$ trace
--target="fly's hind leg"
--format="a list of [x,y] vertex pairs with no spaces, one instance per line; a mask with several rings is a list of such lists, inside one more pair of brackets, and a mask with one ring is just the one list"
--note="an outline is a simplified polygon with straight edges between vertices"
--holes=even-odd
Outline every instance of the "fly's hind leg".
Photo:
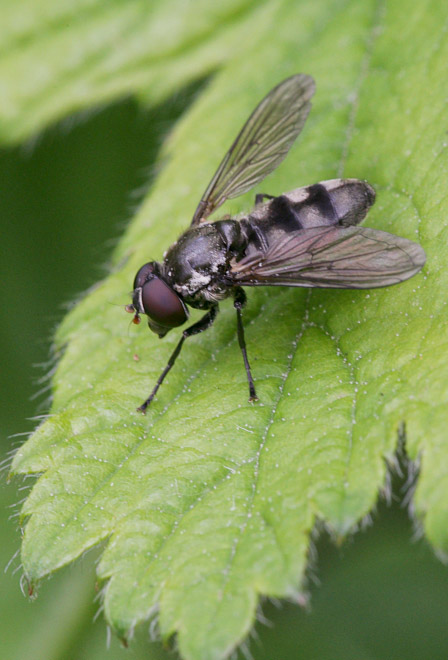
[[255,197],[255,205],[261,204],[265,199],[270,199],[268,200],[274,199],[274,196],[268,194],[264,194],[260,193],[262,194],[256,194]]
[[237,329],[239,345],[242,353],[247,376],[249,387],[249,401],[257,401],[258,399],[247,355],[241,311],[246,303],[246,296],[242,288],[238,287],[234,290],[234,305],[237,315]]

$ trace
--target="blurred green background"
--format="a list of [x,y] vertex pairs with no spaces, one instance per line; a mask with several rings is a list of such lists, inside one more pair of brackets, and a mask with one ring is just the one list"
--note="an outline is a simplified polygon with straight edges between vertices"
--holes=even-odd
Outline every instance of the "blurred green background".
[[[111,247],[150,183],[160,142],[193,98],[197,88],[190,88],[157,109],[145,112],[129,99],[51,128],[35,142],[0,152],[0,215],[2,226],[2,258],[0,263],[3,298],[0,327],[2,355],[0,411],[4,457],[24,439],[19,435],[31,431],[37,422],[29,418],[47,411],[48,390],[31,400],[48,382],[41,379],[51,370],[50,351],[51,335],[67,304],[103,276]],[[393,485],[397,500],[390,506],[380,503],[372,526],[338,549],[322,534],[315,544],[316,552],[309,575],[310,605],[305,610],[294,605],[265,602],[249,649],[254,660],[424,659],[448,659],[448,572],[423,541],[414,541],[413,525],[401,504],[405,475]],[[19,590],[20,560],[16,557],[2,577],[2,597],[0,601],[0,637],[4,659],[63,660],[133,658],[169,658],[176,657],[158,643],[149,645],[148,626],[142,627],[130,649],[123,649],[114,637],[107,648],[107,632],[101,615],[93,622],[100,605],[93,575],[95,556],[93,552],[40,587],[38,599],[31,603]],[[18,505],[31,481],[1,481],[3,528],[2,563],[4,567],[19,549],[20,534],[17,528]],[[116,322],[127,332],[128,316],[117,306]],[[185,209],[186,224],[194,209]]]

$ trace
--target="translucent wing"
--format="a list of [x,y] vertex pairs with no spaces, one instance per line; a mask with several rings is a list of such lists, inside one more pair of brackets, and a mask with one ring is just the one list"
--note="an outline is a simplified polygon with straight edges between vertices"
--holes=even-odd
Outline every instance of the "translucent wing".
[[249,246],[247,253],[239,262],[234,261],[231,265],[231,280],[233,284],[245,286],[268,285],[358,289],[382,287],[398,283],[411,277],[423,267],[426,258],[424,250],[417,244],[409,240],[381,231],[360,227],[316,227],[284,234],[274,240],[265,252],[256,249],[253,245]]
[[238,196],[249,190],[276,168],[285,157],[302,128],[311,108],[310,100],[315,90],[314,80],[310,76],[299,74],[285,80],[273,89],[259,104],[249,118],[224,158],[204,194],[193,217],[192,226],[202,222],[227,199]]

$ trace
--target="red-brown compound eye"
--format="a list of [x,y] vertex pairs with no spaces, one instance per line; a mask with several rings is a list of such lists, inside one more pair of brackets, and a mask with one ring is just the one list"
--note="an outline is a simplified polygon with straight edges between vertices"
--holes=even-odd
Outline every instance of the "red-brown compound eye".
[[142,304],[145,312],[153,321],[162,326],[168,328],[173,328],[181,325],[188,319],[188,314],[185,305],[177,294],[162,280],[157,277],[154,277],[143,285],[141,294]]
[[155,273],[155,262],[148,262],[141,267],[137,272],[135,277],[133,286],[134,290],[139,287],[142,287],[144,283],[148,280],[152,278]]

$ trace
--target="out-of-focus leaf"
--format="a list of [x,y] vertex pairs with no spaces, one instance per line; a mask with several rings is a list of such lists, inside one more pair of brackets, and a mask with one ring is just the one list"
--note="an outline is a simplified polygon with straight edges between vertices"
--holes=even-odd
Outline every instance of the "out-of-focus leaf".
[[186,2],[180,0],[148,1],[142,0],[114,0],[107,2],[100,0],[26,0],[20,3],[6,0],[2,4],[2,18],[0,26],[0,138],[4,143],[23,139],[70,113],[106,103],[115,98],[131,94],[153,103],[162,99],[193,79],[211,72],[232,56],[244,51],[253,39],[251,22],[256,20],[258,29],[263,29],[273,11],[268,4],[257,9],[247,0],[229,0],[215,4],[205,0]]

